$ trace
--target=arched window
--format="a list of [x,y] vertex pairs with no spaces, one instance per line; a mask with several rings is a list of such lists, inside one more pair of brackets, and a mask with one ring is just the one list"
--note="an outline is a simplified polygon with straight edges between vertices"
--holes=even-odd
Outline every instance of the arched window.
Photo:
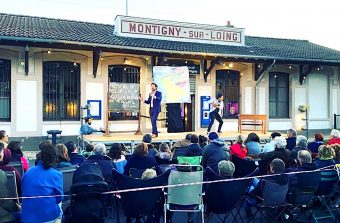
[[80,64],[71,62],[61,62],[44,62],[43,65],[43,120],[46,121],[71,120],[79,120],[80,118]]
[[0,121],[10,121],[11,119],[11,62],[10,60],[0,59]]

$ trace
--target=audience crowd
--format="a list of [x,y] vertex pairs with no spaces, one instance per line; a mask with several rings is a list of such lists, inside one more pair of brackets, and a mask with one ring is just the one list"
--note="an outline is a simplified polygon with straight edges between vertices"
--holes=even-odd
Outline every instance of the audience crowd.
[[[184,139],[170,146],[166,143],[153,144],[151,135],[147,134],[143,136],[142,143],[136,146],[132,154],[127,154],[124,145],[117,143],[112,144],[107,152],[106,145],[99,143],[94,145],[88,144],[82,152],[72,141],[61,144],[54,145],[48,141],[43,141],[38,145],[39,151],[36,156],[35,166],[30,167],[27,158],[23,155],[21,143],[17,141],[9,141],[5,131],[0,131],[0,187],[1,197],[8,197],[6,171],[14,171],[17,184],[17,189],[19,196],[55,196],[46,198],[30,199],[22,199],[19,203],[12,200],[0,200],[0,222],[15,222],[19,217],[24,222],[51,222],[61,218],[63,214],[61,207],[63,191],[63,178],[61,170],[65,168],[76,167],[90,163],[98,165],[101,169],[105,180],[111,186],[113,179],[112,169],[122,174],[143,179],[148,179],[156,177],[166,170],[162,166],[162,160],[180,159],[181,156],[188,157],[183,164],[200,164],[205,169],[209,168],[225,179],[232,178],[237,167],[234,163],[233,159],[260,161],[266,161],[268,168],[266,174],[277,174],[267,180],[278,185],[292,184],[297,184],[294,176],[288,179],[288,175],[275,176],[283,173],[307,171],[333,166],[340,163],[340,135],[338,130],[332,130],[328,141],[324,141],[323,135],[319,133],[315,134],[313,141],[308,142],[306,136],[298,135],[294,129],[288,129],[286,138],[278,132],[273,132],[269,143],[261,145],[259,136],[255,133],[250,133],[245,140],[240,134],[231,145],[219,138],[218,134],[214,132],[209,133],[207,138],[203,135],[188,134]],[[255,196],[261,196],[264,180],[258,180],[249,192]],[[23,176],[9,164],[13,162],[21,162],[24,172]]]

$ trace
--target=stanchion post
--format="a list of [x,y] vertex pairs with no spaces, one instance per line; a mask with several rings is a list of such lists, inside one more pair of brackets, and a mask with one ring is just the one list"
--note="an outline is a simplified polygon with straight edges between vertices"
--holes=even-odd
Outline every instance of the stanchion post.
[[109,136],[110,135],[109,128],[109,116],[110,112],[109,105],[109,91],[107,94],[107,99],[106,114],[106,118],[105,122],[106,120],[105,127],[105,136]]
[[[135,135],[143,135],[142,131],[141,130],[141,105],[142,101],[140,100],[139,99],[139,104],[138,119],[138,127],[135,133]],[[140,98],[140,95],[139,96]]]

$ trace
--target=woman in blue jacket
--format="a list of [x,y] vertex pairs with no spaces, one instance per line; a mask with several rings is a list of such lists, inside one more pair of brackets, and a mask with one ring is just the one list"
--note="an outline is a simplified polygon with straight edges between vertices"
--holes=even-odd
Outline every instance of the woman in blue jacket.
[[41,160],[39,160],[36,166],[29,169],[22,178],[22,193],[23,197],[47,196],[51,196],[53,197],[31,198],[26,198],[22,199],[22,222],[29,223],[35,223],[55,221],[57,219],[61,216],[61,204],[63,192],[63,180],[61,172],[53,168],[57,159],[57,151],[55,146],[50,143],[45,143],[41,151]]

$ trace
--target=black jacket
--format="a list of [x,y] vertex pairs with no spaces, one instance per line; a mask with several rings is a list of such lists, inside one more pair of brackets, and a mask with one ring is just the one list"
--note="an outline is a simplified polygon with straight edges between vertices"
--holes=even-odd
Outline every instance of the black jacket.
[[208,167],[209,167],[216,173],[218,173],[218,163],[222,160],[229,160],[230,156],[230,150],[228,146],[222,140],[216,139],[212,141],[206,146],[205,146],[202,157],[202,165],[204,169]]

